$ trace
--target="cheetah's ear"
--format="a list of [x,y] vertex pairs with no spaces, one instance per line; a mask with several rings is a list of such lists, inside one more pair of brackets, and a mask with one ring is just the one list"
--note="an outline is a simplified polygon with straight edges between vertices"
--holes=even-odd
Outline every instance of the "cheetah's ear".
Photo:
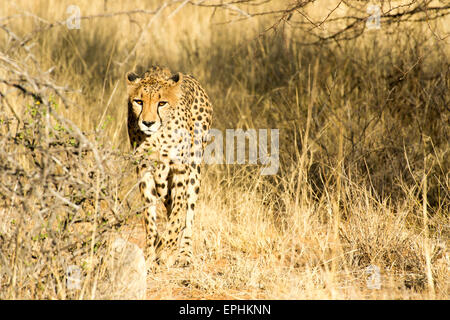
[[182,82],[183,78],[183,74],[179,72],[174,74],[169,78],[169,82],[173,85],[176,85]]
[[128,72],[126,75],[127,84],[130,85],[136,84],[140,79],[138,75],[136,73],[132,72]]

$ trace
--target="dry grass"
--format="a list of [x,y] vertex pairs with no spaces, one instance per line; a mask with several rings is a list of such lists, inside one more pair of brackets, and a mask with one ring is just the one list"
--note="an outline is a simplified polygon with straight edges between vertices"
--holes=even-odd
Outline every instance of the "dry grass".
[[[309,35],[291,28],[262,32],[273,25],[274,18],[261,16],[236,23],[220,24],[235,18],[234,12],[187,5],[174,14],[175,4],[154,15],[143,13],[83,19],[79,30],[68,30],[63,24],[48,28],[48,23],[67,18],[66,8],[72,1],[49,1],[45,6],[29,0],[3,5],[0,21],[20,39],[41,28],[22,48],[0,29],[0,79],[17,79],[28,75],[22,85],[41,96],[42,101],[1,82],[0,173],[0,299],[39,299],[94,298],[104,275],[102,255],[108,253],[110,237],[120,233],[143,246],[143,233],[139,213],[143,206],[136,191],[132,161],[128,158],[124,74],[136,66],[156,63],[197,76],[208,92],[215,106],[213,128],[280,128],[280,170],[276,176],[260,176],[258,167],[247,165],[205,165],[195,226],[193,266],[186,269],[162,268],[148,276],[148,299],[449,299],[449,143],[450,67],[448,38],[440,41],[435,34],[445,35],[448,18],[428,23],[387,26],[367,32],[357,40],[313,46],[300,45]],[[102,1],[77,1],[83,16],[136,9],[154,10],[162,1],[133,3]],[[71,292],[65,287],[64,270],[71,264],[82,266],[86,280],[82,290]],[[369,289],[366,284],[368,265],[381,268],[381,289]],[[283,8],[283,1],[271,1],[265,9]],[[308,9],[313,17],[325,4]],[[6,56],[18,64],[17,68],[5,62]],[[68,90],[51,88],[55,83]],[[47,76],[41,71],[54,68]]]

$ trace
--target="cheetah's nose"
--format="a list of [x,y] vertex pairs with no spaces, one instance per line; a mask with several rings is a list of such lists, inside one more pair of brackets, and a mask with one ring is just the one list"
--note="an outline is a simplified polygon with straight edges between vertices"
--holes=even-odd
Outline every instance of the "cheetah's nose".
[[146,127],[150,127],[156,122],[154,121],[142,121],[142,122]]

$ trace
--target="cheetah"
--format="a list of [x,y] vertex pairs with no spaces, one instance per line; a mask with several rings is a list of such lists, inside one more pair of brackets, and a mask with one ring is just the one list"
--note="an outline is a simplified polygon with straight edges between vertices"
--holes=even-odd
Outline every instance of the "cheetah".
[[[146,258],[159,264],[162,260],[162,249],[170,254],[179,249],[174,265],[187,266],[192,262],[192,231],[195,207],[200,187],[200,166],[207,141],[207,134],[210,128],[212,117],[212,106],[207,94],[200,84],[193,76],[180,73],[172,73],[169,69],[153,66],[141,76],[132,71],[126,74],[128,98],[128,133],[130,142],[135,153],[143,161],[138,161],[137,168],[139,179],[139,188],[146,205],[143,216],[146,234]],[[158,233],[156,223],[156,203],[161,199],[167,212],[168,224],[163,236]]]

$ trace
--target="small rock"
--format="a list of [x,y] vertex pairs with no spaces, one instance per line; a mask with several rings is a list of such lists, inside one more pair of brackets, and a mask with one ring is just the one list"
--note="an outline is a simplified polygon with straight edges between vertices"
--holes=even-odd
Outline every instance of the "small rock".
[[99,287],[97,298],[104,299],[126,300],[131,299],[145,299],[147,285],[146,280],[147,272],[145,258],[142,250],[136,245],[118,237],[111,245],[111,251],[106,263],[106,276]]

